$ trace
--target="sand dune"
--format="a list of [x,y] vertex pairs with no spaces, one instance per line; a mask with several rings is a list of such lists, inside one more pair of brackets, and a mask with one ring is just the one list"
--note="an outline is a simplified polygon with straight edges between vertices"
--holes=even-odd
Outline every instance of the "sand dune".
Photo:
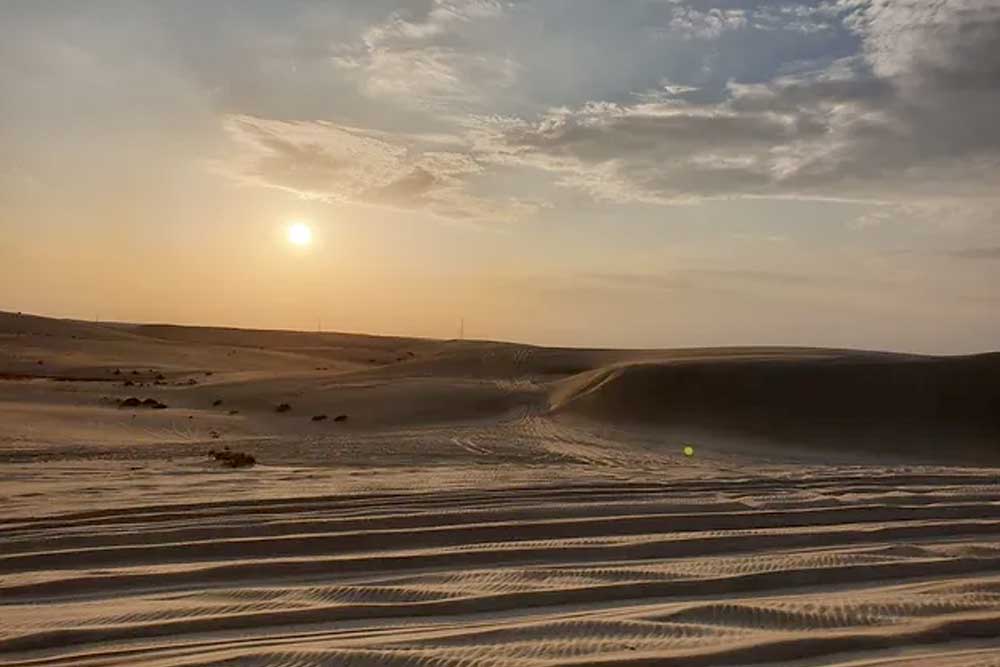
[[699,427],[737,435],[751,435],[777,440],[869,448],[934,457],[944,438],[949,442],[947,455],[973,461],[996,460],[1000,449],[1000,353],[950,358],[854,353],[837,355],[777,354],[773,356],[672,360],[667,362],[630,364],[603,368],[568,380],[553,405],[557,410],[617,422]]
[[[1000,665],[1000,470],[990,467],[1000,459],[1000,356],[942,358],[839,350],[767,348],[643,351],[553,349],[503,343],[77,322],[0,313],[0,665],[396,665],[418,667],[621,665]],[[204,453],[224,446],[252,453],[260,463],[250,469],[223,470]],[[164,402],[164,410],[122,409],[117,401],[130,395]],[[681,443],[695,443],[695,457],[683,456]]]

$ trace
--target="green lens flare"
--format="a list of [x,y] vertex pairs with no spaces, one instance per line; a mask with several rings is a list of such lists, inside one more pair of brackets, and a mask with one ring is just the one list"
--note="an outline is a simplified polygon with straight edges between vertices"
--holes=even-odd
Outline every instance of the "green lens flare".
[[685,446],[683,450],[683,452],[685,456],[690,457],[694,455],[694,448],[691,446]]

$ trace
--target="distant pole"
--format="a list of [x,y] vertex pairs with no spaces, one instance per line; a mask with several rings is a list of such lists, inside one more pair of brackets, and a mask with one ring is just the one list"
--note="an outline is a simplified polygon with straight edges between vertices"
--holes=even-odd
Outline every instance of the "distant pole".
[[460,321],[459,334],[459,340],[464,340],[464,319],[463,317]]

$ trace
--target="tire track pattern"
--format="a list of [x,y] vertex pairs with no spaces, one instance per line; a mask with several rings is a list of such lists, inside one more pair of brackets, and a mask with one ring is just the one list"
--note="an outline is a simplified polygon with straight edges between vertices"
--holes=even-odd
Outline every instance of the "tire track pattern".
[[233,665],[386,665],[402,667],[700,665],[764,664],[795,660],[802,664],[1000,666],[1000,491],[995,474],[942,470],[885,470],[832,468],[763,477],[681,478],[667,482],[595,480],[589,482],[350,494],[108,509],[7,521],[0,531],[0,666]]

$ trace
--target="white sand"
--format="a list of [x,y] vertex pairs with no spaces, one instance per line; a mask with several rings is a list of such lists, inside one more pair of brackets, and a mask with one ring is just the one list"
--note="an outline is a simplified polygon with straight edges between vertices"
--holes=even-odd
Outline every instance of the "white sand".
[[[291,333],[97,325],[0,315],[0,666],[219,665],[401,665],[416,667],[619,665],[849,665],[1000,666],[1000,471],[989,403],[999,380],[992,357],[940,360],[819,350],[761,349],[642,352],[554,350],[513,345]],[[225,446],[255,455],[260,464],[249,469],[222,469],[204,453]],[[800,369],[879,409],[802,384]],[[115,401],[130,396],[161,400],[167,410],[120,409]],[[684,442],[694,442],[695,457],[682,456]]]

